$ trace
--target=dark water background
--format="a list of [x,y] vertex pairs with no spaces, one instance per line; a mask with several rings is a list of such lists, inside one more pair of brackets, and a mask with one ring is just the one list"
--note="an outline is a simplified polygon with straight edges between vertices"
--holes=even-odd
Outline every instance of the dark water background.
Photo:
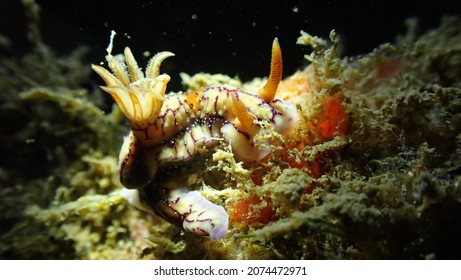
[[[309,51],[304,47],[295,45],[300,29],[317,36],[327,37],[332,28],[340,35],[344,46],[342,54],[347,56],[368,53],[380,44],[393,41],[396,36],[405,32],[404,19],[417,16],[421,24],[421,31],[436,27],[442,15],[461,14],[461,1],[399,1],[188,1],[124,1],[118,4],[114,1],[83,1],[39,0],[42,15],[41,28],[43,38],[45,42],[60,53],[65,54],[79,45],[89,45],[91,49],[87,62],[99,62],[103,60],[108,42],[110,29],[118,32],[115,42],[115,52],[120,52],[124,46],[129,45],[138,59],[146,49],[154,53],[165,49],[174,52],[177,56],[165,63],[163,70],[172,76],[169,89],[174,90],[181,90],[179,72],[185,72],[190,74],[202,71],[212,73],[221,73],[233,76],[237,74],[244,80],[267,75],[269,66],[270,46],[274,37],[278,37],[281,43],[284,56],[285,75],[292,73],[304,63],[303,55]],[[0,0],[0,33],[12,39],[15,52],[27,51],[27,46],[25,18],[20,0]],[[123,35],[128,34],[130,39]]]

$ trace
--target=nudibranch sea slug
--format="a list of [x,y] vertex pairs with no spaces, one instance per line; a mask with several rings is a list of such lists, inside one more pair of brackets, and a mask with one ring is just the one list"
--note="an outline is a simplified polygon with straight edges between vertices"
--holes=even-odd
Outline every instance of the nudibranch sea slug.
[[[293,104],[276,98],[275,94],[282,77],[282,55],[277,38],[273,40],[270,75],[264,87],[256,94],[247,92],[242,89],[223,86],[212,86],[190,92],[165,94],[167,84],[171,78],[166,74],[160,74],[160,67],[163,60],[174,55],[170,52],[160,52],[151,59],[143,74],[130,49],[126,47],[121,60],[111,55],[112,39],[106,58],[110,71],[98,65],[92,65],[93,70],[104,80],[105,85],[100,88],[110,94],[128,120],[131,130],[120,150],[120,180],[125,188],[124,195],[130,203],[141,209],[157,215],[189,232],[215,239],[223,238],[228,232],[228,215],[223,207],[207,200],[199,192],[187,189],[185,175],[192,168],[200,168],[200,164],[194,162],[202,155],[207,154],[219,145],[229,145],[236,159],[243,162],[250,162],[260,160],[270,152],[271,135],[268,130],[274,131],[282,135],[289,133],[295,126],[298,120],[297,110]],[[254,140],[258,134],[258,139],[265,139],[262,144]]]

